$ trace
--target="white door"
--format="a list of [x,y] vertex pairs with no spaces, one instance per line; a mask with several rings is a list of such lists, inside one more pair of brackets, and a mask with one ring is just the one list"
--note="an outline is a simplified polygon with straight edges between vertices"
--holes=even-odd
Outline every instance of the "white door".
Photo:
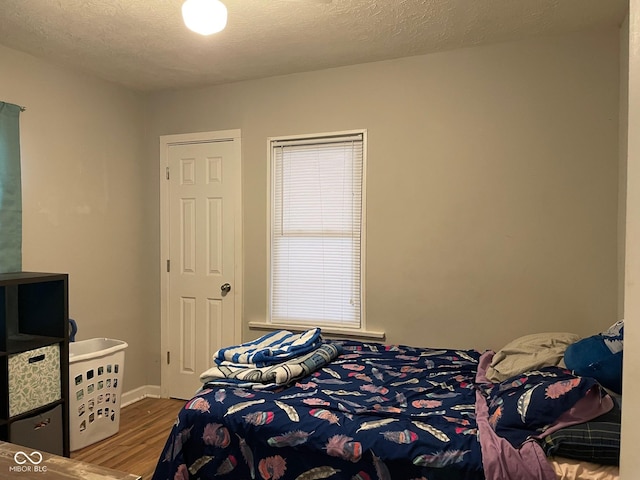
[[236,202],[238,198],[240,157],[239,138],[216,141],[181,143],[167,143],[165,153],[168,166],[166,182],[167,237],[166,294],[163,335],[166,345],[166,370],[163,374],[163,396],[190,399],[200,386],[199,375],[212,365],[212,354],[219,348],[236,344],[240,332],[236,312],[236,252],[236,242]]

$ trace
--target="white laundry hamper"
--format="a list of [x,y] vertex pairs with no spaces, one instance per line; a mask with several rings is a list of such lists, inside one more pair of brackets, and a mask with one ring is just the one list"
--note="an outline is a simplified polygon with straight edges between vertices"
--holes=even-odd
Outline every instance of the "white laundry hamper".
[[87,340],[69,343],[69,414],[70,450],[74,451],[116,434],[119,430],[121,397],[125,355],[126,342],[107,338],[94,338]]

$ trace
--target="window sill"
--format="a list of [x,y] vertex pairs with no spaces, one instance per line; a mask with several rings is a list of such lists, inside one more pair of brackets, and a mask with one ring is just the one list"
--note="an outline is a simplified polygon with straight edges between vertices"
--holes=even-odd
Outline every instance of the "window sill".
[[[322,333],[334,336],[355,337],[360,338],[385,339],[385,332],[364,330],[333,327],[321,327]],[[302,332],[307,330],[311,327],[298,325],[276,324],[261,322],[249,322],[248,325],[251,330],[276,330],[285,329],[296,332]]]

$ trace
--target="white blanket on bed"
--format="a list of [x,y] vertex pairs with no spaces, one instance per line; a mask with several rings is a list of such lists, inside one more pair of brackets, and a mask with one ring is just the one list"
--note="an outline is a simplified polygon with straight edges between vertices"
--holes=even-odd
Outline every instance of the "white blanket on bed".
[[315,349],[322,344],[321,328],[314,328],[298,334],[283,330],[275,331],[267,334],[253,341],[234,346],[221,349],[214,353],[213,358],[214,362],[219,365],[232,366],[238,368],[259,368],[283,362],[293,358],[301,356]]
[[256,388],[260,389],[286,385],[305,376],[326,365],[339,356],[342,350],[338,344],[326,343],[306,354],[277,364],[265,367],[246,368],[246,366],[241,368],[225,362],[211,368],[201,374],[200,379],[204,384],[229,385],[241,386],[247,388]]

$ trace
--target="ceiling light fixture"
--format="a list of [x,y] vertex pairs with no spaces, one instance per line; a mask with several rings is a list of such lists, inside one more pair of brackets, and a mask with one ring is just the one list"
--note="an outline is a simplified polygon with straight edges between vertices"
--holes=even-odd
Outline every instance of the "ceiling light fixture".
[[186,0],[182,7],[182,13],[185,24],[189,29],[202,35],[209,35],[219,32],[225,28],[227,21],[227,8],[220,0]]

